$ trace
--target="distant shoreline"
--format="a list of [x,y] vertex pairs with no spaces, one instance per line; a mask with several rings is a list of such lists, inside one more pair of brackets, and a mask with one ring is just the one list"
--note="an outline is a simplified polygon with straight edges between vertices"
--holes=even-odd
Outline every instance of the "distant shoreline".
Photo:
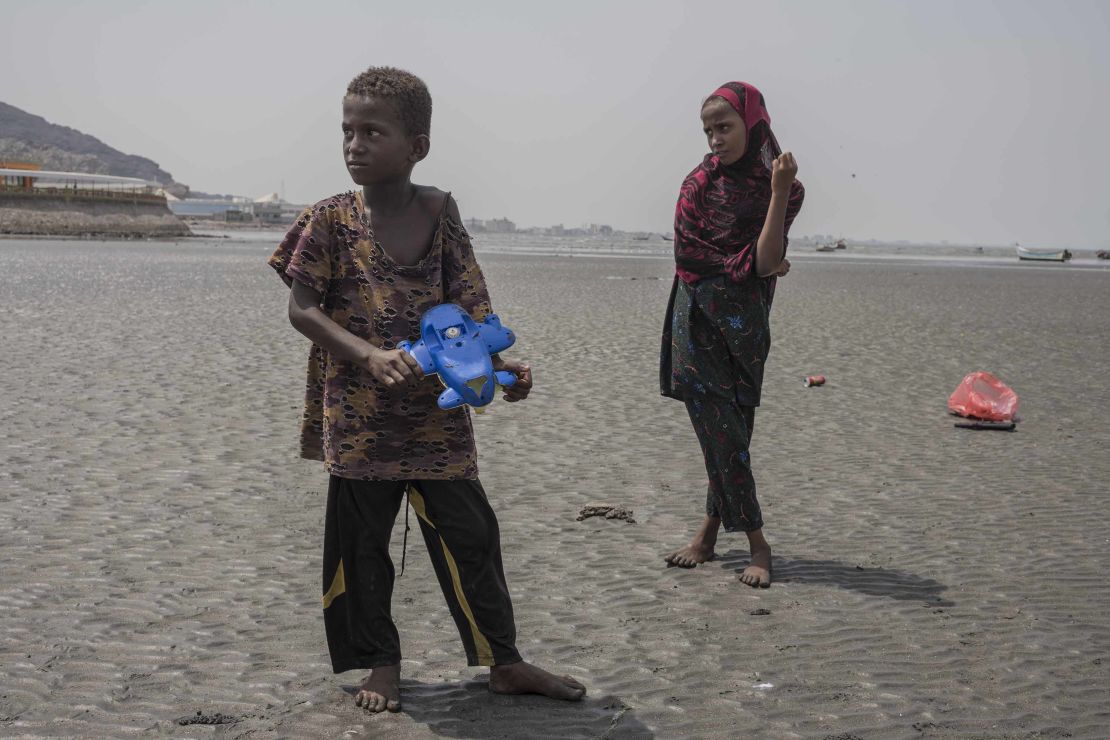
[[[908,248],[888,246],[861,248],[849,252],[821,253],[797,245],[787,254],[797,267],[834,264],[847,269],[863,269],[880,266],[911,269],[930,267],[967,270],[996,269],[1042,272],[1078,272],[1110,274],[1110,261],[1096,259],[1093,252],[1081,255],[1067,263],[1044,263],[1020,261],[1009,248],[996,248],[986,255],[972,250],[935,247]],[[647,251],[634,248],[637,242],[587,245],[559,238],[539,240],[491,240],[475,238],[475,252],[478,257],[501,257],[535,259],[644,261],[661,262],[673,260],[673,255],[666,249]],[[120,236],[34,235],[0,234],[0,242],[24,240],[40,242],[58,241],[71,242],[84,241],[99,244],[142,242],[180,245],[189,248],[217,247],[260,249],[271,249],[284,231],[273,229],[238,229],[233,233],[191,233],[186,236]]]

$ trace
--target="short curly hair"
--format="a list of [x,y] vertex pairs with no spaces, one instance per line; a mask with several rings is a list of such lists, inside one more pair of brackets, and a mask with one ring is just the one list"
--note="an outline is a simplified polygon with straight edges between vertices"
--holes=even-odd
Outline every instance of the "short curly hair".
[[430,135],[432,100],[427,87],[421,79],[409,72],[394,67],[382,66],[369,68],[351,80],[347,88],[346,96],[381,98],[390,101],[396,108],[400,118],[410,135]]

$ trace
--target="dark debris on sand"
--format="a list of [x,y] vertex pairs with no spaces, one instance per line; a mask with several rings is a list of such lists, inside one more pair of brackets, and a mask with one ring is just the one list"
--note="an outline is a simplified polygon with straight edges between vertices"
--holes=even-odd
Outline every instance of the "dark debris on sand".
[[193,715],[186,715],[175,720],[176,724],[181,726],[192,725],[212,725],[233,724],[239,721],[238,717],[227,715],[220,713],[203,713],[199,710]]
[[603,517],[607,519],[616,519],[625,521],[631,523],[637,523],[633,516],[633,510],[622,507],[607,505],[588,505],[582,508],[576,520],[581,521],[587,518],[594,517]]

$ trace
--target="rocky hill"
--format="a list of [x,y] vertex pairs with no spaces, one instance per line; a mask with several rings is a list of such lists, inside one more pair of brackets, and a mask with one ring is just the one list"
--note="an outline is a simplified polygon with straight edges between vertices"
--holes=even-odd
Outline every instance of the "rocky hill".
[[0,101],[0,161],[7,160],[31,162],[38,164],[45,170],[71,171],[139,178],[154,181],[176,190],[187,189],[174,182],[171,174],[160,168],[157,163],[144,157],[125,154],[111,147],[94,137],[69,127],[51,123],[42,118]]

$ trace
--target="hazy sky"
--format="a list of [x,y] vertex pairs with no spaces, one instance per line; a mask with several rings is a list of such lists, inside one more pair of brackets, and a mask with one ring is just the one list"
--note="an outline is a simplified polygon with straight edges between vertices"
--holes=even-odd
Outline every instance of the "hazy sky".
[[778,139],[798,157],[808,197],[794,234],[833,233],[853,237],[1110,248],[1110,3],[1028,1],[722,2],[378,2],[374,1],[168,2],[0,0],[0,100],[93,135],[124,152],[151,157],[180,181],[198,190],[257,196],[284,188],[288,200],[308,203],[351,187],[340,157],[340,100],[350,78],[369,65],[406,67],[428,82],[434,101],[431,156],[414,172],[415,181],[453,190],[465,217],[509,217],[522,226],[602,222],[626,229],[669,230],[678,186],[706,150],[697,113],[702,99],[724,80],[747,80],[763,90]]

